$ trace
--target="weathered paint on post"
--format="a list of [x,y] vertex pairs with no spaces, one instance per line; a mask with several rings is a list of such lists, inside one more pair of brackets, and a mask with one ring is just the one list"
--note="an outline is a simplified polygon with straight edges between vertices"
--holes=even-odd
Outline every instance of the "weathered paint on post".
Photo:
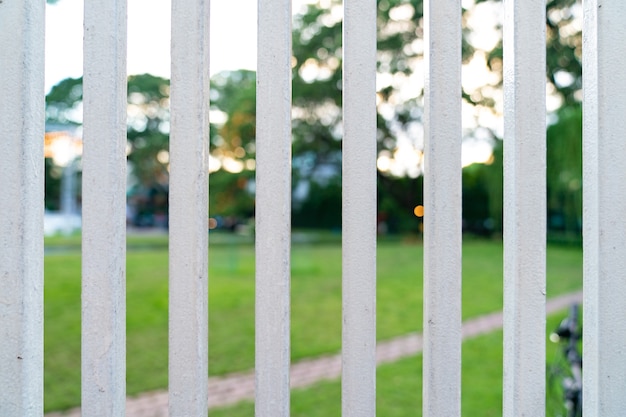
[[624,298],[626,291],[626,166],[624,158],[626,154],[626,36],[626,3],[619,0],[586,0],[584,4],[583,45],[583,89],[584,93],[583,170],[584,283],[583,336],[583,415],[615,417],[623,415],[626,408],[626,356],[624,347],[626,343],[626,302]]
[[425,106],[424,125],[425,129],[424,218],[424,324],[423,413],[426,417],[445,416],[460,416],[461,362],[461,259],[462,255],[461,218],[461,142],[462,138],[461,121],[461,7],[459,2],[454,0],[428,0],[424,2],[425,24]]
[[347,417],[357,417],[374,416],[376,411],[376,212],[377,208],[376,165],[377,147],[376,132],[376,1],[345,0],[344,4],[343,45],[343,117],[344,136],[342,147],[342,173],[343,195],[342,234],[343,238],[342,271],[343,276],[342,377],[342,416]]
[[82,224],[82,414],[86,416],[125,416],[125,327],[126,315],[125,296],[126,178],[126,0],[105,1],[95,0],[84,3],[84,13],[83,154],[82,199],[83,203]]
[[255,413],[256,417],[289,417],[290,400],[289,381],[290,353],[290,245],[291,191],[291,0],[258,0],[258,33],[256,161],[256,299],[255,312],[256,332],[255,336],[256,390]]
[[503,400],[504,416],[545,416],[545,309],[546,287],[545,269],[546,243],[546,178],[545,35],[545,1],[539,0],[520,1],[504,0],[504,94],[505,98],[504,163],[504,373]]
[[44,176],[43,153],[44,115],[44,0],[0,1],[0,137],[3,143],[0,158],[0,416],[41,416],[43,412],[43,248]]
[[169,408],[171,416],[206,416],[208,412],[208,171],[209,105],[209,0],[172,0],[171,73],[170,187],[169,340]]

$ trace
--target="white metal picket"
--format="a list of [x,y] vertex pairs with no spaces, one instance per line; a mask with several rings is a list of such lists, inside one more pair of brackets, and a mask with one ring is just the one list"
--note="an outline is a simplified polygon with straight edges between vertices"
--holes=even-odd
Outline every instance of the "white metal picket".
[[423,398],[423,415],[431,417],[440,416],[460,416],[461,382],[461,255],[462,236],[461,213],[461,9],[457,0],[426,0],[424,4],[425,26],[425,46],[424,133],[425,141],[424,158],[424,309]]
[[209,130],[209,22],[210,0],[172,0],[171,68],[171,113],[170,144],[169,291],[169,410],[171,416],[206,416],[208,411],[208,174]]
[[503,36],[505,113],[504,118],[504,293],[504,355],[503,406],[504,416],[545,416],[545,320],[546,278],[546,142],[545,10],[545,1],[538,0],[526,1],[505,0]]
[[43,408],[43,205],[44,180],[43,157],[44,113],[44,25],[44,2],[24,0],[26,1],[0,3],[0,137],[2,141],[0,156],[0,389],[0,416],[41,416]]
[[82,199],[83,203],[82,224],[82,348],[81,352],[82,404],[83,416],[125,416],[125,351],[126,309],[125,305],[126,201],[126,0],[85,2],[84,13],[83,153]]
[[255,210],[256,262],[255,346],[256,390],[255,412],[257,417],[289,417],[290,400],[289,381],[290,353],[290,284],[291,204],[291,0],[258,0],[258,36],[256,142],[256,206]]
[[626,70],[626,28],[623,23],[626,16],[626,3],[618,0],[606,1],[589,0],[584,2],[583,45],[583,89],[584,93],[583,124],[583,191],[584,207],[583,218],[584,254],[583,365],[583,412],[585,416],[621,416],[626,408],[626,355],[624,349],[626,343],[626,303],[623,298],[626,291],[626,180]]
[[377,145],[376,138],[376,4],[375,0],[363,1],[346,0],[344,4],[343,47],[343,124],[344,131],[342,164],[343,203],[342,222],[342,269],[343,273],[342,296],[343,300],[342,355],[342,415],[346,417],[357,417],[374,416],[376,411],[376,211],[377,207],[376,172]]

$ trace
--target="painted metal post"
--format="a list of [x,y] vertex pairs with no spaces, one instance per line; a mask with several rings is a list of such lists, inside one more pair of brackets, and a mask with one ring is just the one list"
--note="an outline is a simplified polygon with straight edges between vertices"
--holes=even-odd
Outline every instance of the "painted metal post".
[[505,97],[504,164],[504,375],[503,398],[504,416],[545,416],[545,313],[546,283],[545,273],[546,239],[546,186],[545,31],[545,0],[504,0],[504,93]]
[[170,203],[169,362],[169,408],[171,416],[206,416],[208,412],[208,178],[209,98],[209,22],[210,0],[172,0],[171,73]]
[[614,417],[623,415],[626,408],[626,356],[624,348],[626,344],[626,302],[624,298],[626,290],[626,165],[624,157],[626,153],[626,28],[626,3],[618,0],[584,0],[583,49],[584,125],[583,137],[584,232],[584,264],[583,407],[584,415]]
[[290,400],[289,381],[290,353],[290,262],[291,174],[291,0],[258,0],[258,39],[256,139],[257,158],[256,171],[256,325],[255,343],[256,387],[255,416],[260,417],[289,417]]
[[425,129],[424,220],[424,321],[423,416],[460,416],[461,362],[461,258],[462,254],[461,217],[461,138],[461,7],[457,0],[429,0],[424,2],[426,51],[425,104],[424,125]]
[[126,200],[126,0],[93,0],[85,3],[84,10],[83,157],[82,266],[82,414],[88,416],[125,416],[125,334],[126,308],[125,304]]
[[375,416],[376,410],[376,238],[377,182],[376,161],[377,152],[376,129],[376,18],[377,6],[375,0],[362,1],[346,0],[344,4],[343,47],[343,121],[344,131],[342,159],[343,206],[342,223],[343,246],[342,265],[343,282],[342,373],[342,416],[347,417]]
[[43,412],[43,244],[44,180],[43,150],[44,120],[44,0],[26,0],[0,2],[0,135],[3,145],[0,155],[0,385],[0,416],[41,416]]

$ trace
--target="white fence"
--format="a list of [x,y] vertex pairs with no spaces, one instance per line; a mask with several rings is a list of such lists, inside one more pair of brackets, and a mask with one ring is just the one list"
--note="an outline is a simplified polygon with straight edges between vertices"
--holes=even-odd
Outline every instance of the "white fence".
[[[35,416],[43,413],[43,262],[44,0],[0,0],[0,188],[0,416]],[[126,0],[85,1],[84,74],[82,397],[83,416],[123,416],[125,403],[125,234]],[[584,410],[585,416],[623,416],[626,409],[626,103],[626,3],[619,0],[589,0],[584,2]],[[545,153],[545,1],[504,1],[505,136],[504,416],[545,416]],[[172,0],[170,309],[169,400],[171,416],[207,415],[207,337],[208,44],[209,0]],[[425,128],[425,278],[423,415],[430,416],[460,416],[461,372],[461,9],[459,0],[425,0],[426,37]],[[259,29],[257,132],[256,415],[272,417],[289,415],[289,354],[291,107],[291,0],[258,0]],[[376,115],[375,111],[376,1],[344,0],[344,50],[343,353],[343,416],[373,416],[375,412],[375,383]]]

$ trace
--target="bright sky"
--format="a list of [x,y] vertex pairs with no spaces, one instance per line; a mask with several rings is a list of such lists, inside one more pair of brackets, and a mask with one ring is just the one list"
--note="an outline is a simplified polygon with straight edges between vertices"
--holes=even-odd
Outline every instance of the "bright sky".
[[[211,0],[211,45],[210,70],[212,74],[228,69],[256,69],[256,8],[257,0]],[[169,78],[170,70],[170,0],[128,0],[128,57],[127,66],[129,74],[149,73]],[[45,79],[46,91],[63,79],[82,76],[83,8],[83,0],[60,0],[55,5],[46,5],[46,60]]]

